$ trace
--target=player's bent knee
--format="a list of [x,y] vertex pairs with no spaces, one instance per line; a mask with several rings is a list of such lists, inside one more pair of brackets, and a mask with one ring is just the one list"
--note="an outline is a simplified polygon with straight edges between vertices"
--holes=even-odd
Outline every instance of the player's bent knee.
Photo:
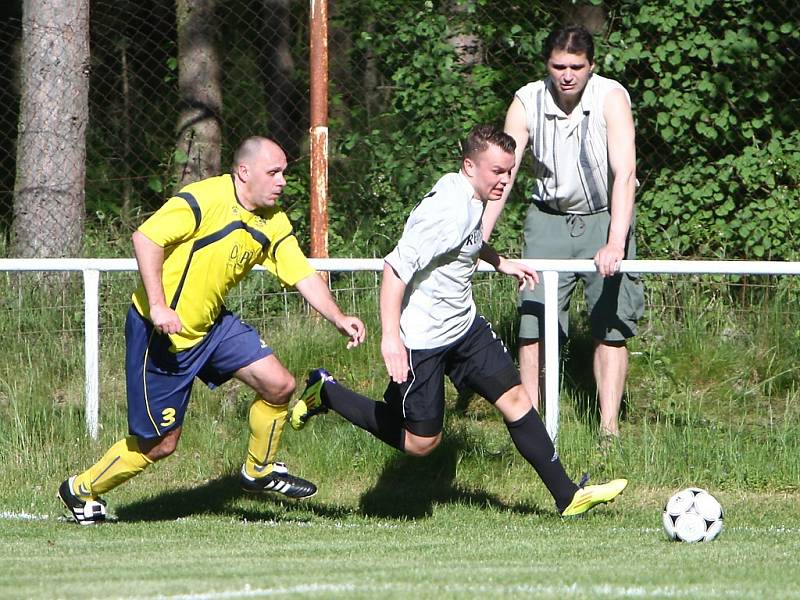
[[292,396],[295,392],[297,387],[295,378],[291,375],[287,374],[288,375],[278,380],[273,379],[268,382],[258,382],[258,384],[253,386],[260,397],[270,404],[277,405],[287,404]]
[[517,385],[509,390],[495,402],[495,406],[503,415],[506,421],[513,422],[527,414],[534,406],[523,385]]
[[237,371],[234,376],[254,390],[260,397],[270,404],[277,405],[287,404],[296,390],[297,385],[294,377],[277,359],[274,355],[270,355]]
[[407,454],[417,457],[423,457],[428,455],[441,443],[442,434],[440,433],[433,437],[418,436],[406,431],[404,450]]
[[170,432],[163,437],[152,440],[139,440],[139,446],[141,451],[146,457],[154,462],[164,459],[174,453],[177,447],[180,435]]
[[295,392],[297,386],[295,378],[290,375],[282,380],[276,395],[275,403],[282,404],[287,403]]

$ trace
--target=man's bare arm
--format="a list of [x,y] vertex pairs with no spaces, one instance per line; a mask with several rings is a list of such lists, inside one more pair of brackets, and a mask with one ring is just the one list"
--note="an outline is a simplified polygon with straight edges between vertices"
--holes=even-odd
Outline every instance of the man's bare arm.
[[516,142],[515,157],[515,163],[511,175],[511,179],[505,190],[501,199],[488,202],[482,219],[482,232],[484,241],[488,241],[509,196],[522,160],[529,138],[526,113],[521,101],[515,97],[507,112],[504,129]]
[[132,237],[132,241],[139,271],[147,297],[149,306],[150,319],[157,331],[164,334],[178,333],[182,328],[182,324],[176,312],[167,305],[162,282],[162,272],[164,260],[164,249],[137,230]]
[[632,113],[626,97],[622,90],[613,90],[606,99],[604,113],[607,125],[607,137],[609,161],[614,177],[609,209],[611,220],[607,244],[600,248],[594,258],[599,272],[604,276],[613,275],[618,269],[619,263],[624,257],[625,247],[633,216],[636,183],[635,164],[635,134]]
[[391,379],[398,383],[403,383],[407,378],[409,368],[407,352],[400,335],[400,318],[402,306],[402,301],[406,286],[389,263],[384,263],[384,267],[380,293],[380,313],[382,330],[381,349],[387,371]]

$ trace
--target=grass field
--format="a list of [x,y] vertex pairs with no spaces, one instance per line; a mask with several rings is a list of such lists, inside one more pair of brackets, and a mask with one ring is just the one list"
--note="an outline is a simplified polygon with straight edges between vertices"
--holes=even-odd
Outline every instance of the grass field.
[[[160,514],[143,514],[147,501],[124,508],[125,522],[86,529],[50,518],[42,521],[1,520],[0,529],[4,550],[0,563],[0,596],[10,598],[64,597],[124,598],[385,597],[457,598],[464,597],[615,598],[800,598],[796,561],[800,553],[800,523],[795,496],[720,494],[728,512],[726,530],[714,543],[690,545],[665,541],[660,529],[659,508],[664,493],[634,484],[621,500],[582,519],[565,522],[540,506],[431,501],[430,513],[414,519],[364,515],[321,498],[291,505],[276,501],[239,498],[230,493],[236,483],[231,477],[207,483],[209,491],[219,491],[226,502]],[[178,489],[154,501],[182,503],[180,496],[194,497],[197,489]],[[402,490],[397,490],[398,504],[402,508]]]
[[[461,403],[449,387],[445,442],[426,459],[406,458],[331,414],[314,420],[304,431],[285,433],[282,455],[293,471],[318,483],[321,493],[303,503],[242,495],[235,479],[246,449],[246,409],[251,394],[233,382],[214,392],[196,387],[178,453],[106,496],[116,523],[83,528],[65,520],[54,493],[61,480],[89,464],[126,431],[120,331],[126,292],[104,290],[100,440],[92,441],[84,432],[80,303],[69,305],[70,292],[55,303],[27,297],[27,311],[13,310],[10,294],[1,305],[0,331],[7,342],[0,359],[0,598],[187,598],[318,597],[757,598],[800,598],[800,514],[800,388],[796,360],[800,352],[800,337],[786,298],[745,307],[705,291],[681,294],[680,303],[653,303],[641,335],[633,345],[621,447],[601,452],[596,439],[596,413],[581,332],[566,349],[559,449],[566,468],[576,478],[588,471],[595,482],[624,475],[632,483],[618,501],[575,520],[561,520],[538,478],[516,452],[499,418],[481,399]],[[366,346],[350,353],[330,327],[312,320],[280,317],[285,300],[279,296],[234,307],[265,330],[283,362],[298,376],[321,363],[351,386],[377,398],[384,386],[373,300],[348,293],[341,301],[355,303],[374,334]],[[690,484],[708,488],[725,507],[725,530],[716,542],[692,545],[668,542],[661,531],[660,511],[669,494]],[[509,338],[514,319],[506,289],[481,292],[497,330]],[[251,314],[256,308],[268,314],[269,321]]]

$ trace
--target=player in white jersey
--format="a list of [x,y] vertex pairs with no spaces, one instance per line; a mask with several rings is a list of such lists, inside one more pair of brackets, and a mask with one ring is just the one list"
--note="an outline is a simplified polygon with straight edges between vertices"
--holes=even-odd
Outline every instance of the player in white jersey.
[[390,445],[412,456],[426,456],[441,443],[444,418],[444,375],[448,376],[459,389],[468,386],[492,403],[503,416],[515,446],[537,472],[555,500],[559,513],[566,516],[583,513],[598,504],[612,501],[628,483],[622,478],[603,485],[580,487],[568,477],[539,416],[521,384],[518,371],[505,346],[482,316],[478,315],[472,295],[471,283],[480,257],[500,272],[518,278],[521,287],[533,288],[538,279],[535,270],[499,256],[482,238],[481,223],[486,204],[502,198],[515,162],[513,138],[489,125],[475,127],[464,143],[460,172],[445,175],[411,212],[399,242],[385,260],[380,297],[382,333],[381,350],[390,379],[382,402],[376,402],[342,386],[323,368],[311,372],[304,392],[291,412],[290,422],[297,430],[303,427],[310,416],[330,409]]
[[[619,272],[620,260],[637,258],[634,231],[635,159],[635,135],[629,95],[619,82],[596,75],[592,35],[582,26],[554,30],[545,41],[543,52],[549,76],[543,80],[530,83],[518,90],[506,116],[505,129],[516,141],[516,166],[503,199],[487,207],[484,218],[484,237],[487,241],[508,196],[527,145],[531,153],[535,180],[525,224],[524,258],[593,259],[598,270],[594,273],[560,273],[559,278],[559,323],[562,336],[567,336],[570,299],[578,280],[582,279],[594,345],[593,369],[597,385],[600,410],[600,431],[605,443],[619,435],[618,419],[627,372],[628,360],[626,340],[635,335],[644,304],[642,285],[637,274]],[[542,346],[544,299],[540,289],[522,293],[520,298],[519,361],[523,385],[538,408],[544,352]]]

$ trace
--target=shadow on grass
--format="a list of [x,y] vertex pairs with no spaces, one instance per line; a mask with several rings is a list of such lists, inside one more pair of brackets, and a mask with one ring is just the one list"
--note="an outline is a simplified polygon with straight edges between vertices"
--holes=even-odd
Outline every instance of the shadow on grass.
[[121,506],[115,511],[120,521],[158,521],[171,520],[205,514],[225,516],[240,520],[257,521],[308,521],[309,514],[334,519],[354,514],[354,510],[341,507],[329,506],[310,500],[289,500],[275,494],[251,495],[243,492],[239,486],[238,476],[228,475],[207,482],[197,487],[180,489],[162,493],[154,497]]
[[523,503],[510,504],[487,492],[464,489],[455,483],[457,465],[465,445],[464,437],[452,432],[429,457],[415,458],[400,454],[388,460],[380,477],[373,487],[361,496],[358,509],[326,504],[312,499],[300,501],[286,499],[276,494],[251,495],[241,491],[236,474],[221,476],[196,487],[171,490],[149,498],[117,507],[116,514],[120,521],[169,521],[192,516],[205,515],[227,516],[236,520],[259,521],[307,521],[313,516],[335,519],[362,514],[366,516],[403,519],[416,519],[430,517],[436,504],[459,504],[532,515],[551,514],[551,510]]
[[553,512],[526,504],[508,504],[496,496],[482,491],[474,491],[461,488],[455,483],[456,469],[464,442],[458,435],[445,436],[440,445],[429,456],[421,458],[398,454],[387,462],[380,477],[374,486],[361,497],[360,510],[364,515],[385,518],[410,519],[424,518],[431,515],[436,504],[460,504],[483,507],[525,514],[548,514]]

